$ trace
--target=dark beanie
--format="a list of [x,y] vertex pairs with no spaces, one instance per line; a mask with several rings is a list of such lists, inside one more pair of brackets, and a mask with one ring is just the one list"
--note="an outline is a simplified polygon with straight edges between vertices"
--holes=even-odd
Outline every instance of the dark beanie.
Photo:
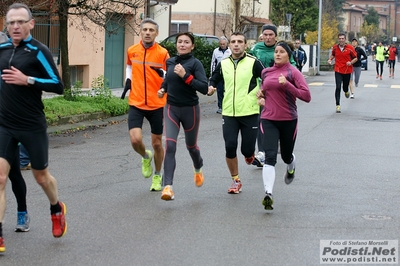
[[292,52],[292,51],[288,44],[287,43],[282,41],[283,42],[279,42],[275,45],[278,46],[280,46],[285,49],[289,56],[290,59]]
[[272,30],[275,34],[276,37],[277,35],[277,29],[275,25],[271,24],[266,24],[262,26],[262,32],[264,32],[264,30]]

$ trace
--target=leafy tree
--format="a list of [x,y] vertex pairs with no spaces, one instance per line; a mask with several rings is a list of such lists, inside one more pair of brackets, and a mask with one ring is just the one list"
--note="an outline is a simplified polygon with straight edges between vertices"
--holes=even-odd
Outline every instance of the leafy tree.
[[379,15],[377,11],[376,11],[374,7],[369,7],[367,12],[369,13],[364,17],[364,22],[368,24],[369,25],[374,25],[379,26]]
[[365,20],[360,30],[360,35],[365,37],[367,39],[367,43],[373,42],[373,41],[378,39],[382,39],[382,32],[378,25],[374,24],[368,24]]
[[[331,48],[337,41],[337,36],[339,32],[338,28],[339,22],[335,19],[331,19],[331,18],[330,14],[326,13],[325,12],[322,16],[321,35],[321,50],[325,50]],[[306,34],[306,38],[305,39],[307,44],[313,44],[317,39],[318,41],[318,31],[311,31],[313,32],[308,31]]]
[[[343,13],[343,4],[347,1],[345,0],[323,0],[322,2],[323,14],[327,15],[329,20],[337,20],[338,22],[338,31],[343,32],[344,27],[343,22],[344,24],[344,19],[342,15]],[[319,0],[316,0],[317,4],[317,7],[319,4]]]
[[318,21],[318,5],[316,5],[315,0],[270,0],[271,9],[270,18],[276,26],[282,25],[286,25],[290,24],[286,20],[286,14],[288,13],[292,14],[291,22],[290,23],[292,36],[298,36],[302,35],[307,31],[314,31],[317,29]]

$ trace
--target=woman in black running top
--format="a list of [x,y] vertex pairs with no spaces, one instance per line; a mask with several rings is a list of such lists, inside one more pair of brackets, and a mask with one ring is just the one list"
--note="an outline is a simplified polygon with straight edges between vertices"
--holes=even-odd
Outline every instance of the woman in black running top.
[[166,140],[164,164],[164,173],[163,182],[164,188],[162,192],[161,199],[166,200],[174,200],[174,193],[172,189],[173,179],[176,163],[175,157],[177,140],[181,124],[184,129],[186,145],[193,162],[194,174],[194,181],[196,186],[201,187],[204,179],[202,171],[203,160],[200,154],[200,150],[197,144],[197,138],[200,121],[200,114],[199,99],[197,93],[208,94],[208,81],[202,63],[197,59],[191,53],[194,48],[194,38],[192,34],[186,32],[178,34],[176,40],[176,46],[178,55],[167,60],[167,71],[165,79],[158,93],[159,97],[163,97],[167,92],[167,103],[164,109],[165,128]]

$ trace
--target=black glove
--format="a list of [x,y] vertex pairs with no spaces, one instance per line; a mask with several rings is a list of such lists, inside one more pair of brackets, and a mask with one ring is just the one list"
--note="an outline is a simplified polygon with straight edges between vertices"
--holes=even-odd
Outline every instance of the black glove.
[[131,80],[128,78],[126,81],[125,85],[124,90],[121,96],[121,99],[124,99],[126,94],[128,90],[131,90]]
[[157,68],[153,66],[150,66],[150,68],[156,71],[158,75],[162,78],[164,78],[164,70],[161,68]]

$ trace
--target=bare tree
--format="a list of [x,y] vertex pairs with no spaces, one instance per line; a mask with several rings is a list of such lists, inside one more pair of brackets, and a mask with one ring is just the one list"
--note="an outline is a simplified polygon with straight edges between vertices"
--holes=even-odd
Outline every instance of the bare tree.
[[[95,24],[109,34],[112,34],[120,28],[124,28],[137,35],[139,21],[138,10],[142,11],[147,5],[147,0],[22,0],[19,2],[27,4],[33,11],[43,11],[49,16],[57,16],[60,24],[60,49],[61,57],[62,77],[66,88],[64,96],[67,98],[71,95],[71,90],[69,66],[68,37],[68,28],[74,26],[80,30],[90,34],[95,34],[91,25]],[[3,18],[6,13],[9,5],[15,2],[15,0],[3,0],[0,9],[0,14]],[[108,27],[110,21],[114,22],[112,28]]]
[[[69,97],[71,94],[71,90],[68,54],[68,26],[74,26],[83,31],[91,33],[91,29],[88,25],[89,23],[93,23],[103,29],[109,34],[111,34],[119,29],[119,28],[124,27],[130,32],[137,33],[137,26],[139,22],[138,9],[142,10],[147,5],[147,0],[50,0],[54,2],[54,9],[58,15],[60,23],[60,44],[61,56],[62,74],[66,89],[65,97]],[[113,21],[114,28],[108,28],[108,22]]]
[[219,21],[217,24],[218,29],[222,31],[225,36],[229,35],[233,32],[240,32],[245,33],[251,29],[247,25],[254,25],[249,22],[249,18],[259,18],[262,16],[260,8],[254,5],[254,1],[244,1],[236,0],[232,1],[228,0],[225,0],[225,3],[223,5],[223,13],[218,15],[217,16]]

